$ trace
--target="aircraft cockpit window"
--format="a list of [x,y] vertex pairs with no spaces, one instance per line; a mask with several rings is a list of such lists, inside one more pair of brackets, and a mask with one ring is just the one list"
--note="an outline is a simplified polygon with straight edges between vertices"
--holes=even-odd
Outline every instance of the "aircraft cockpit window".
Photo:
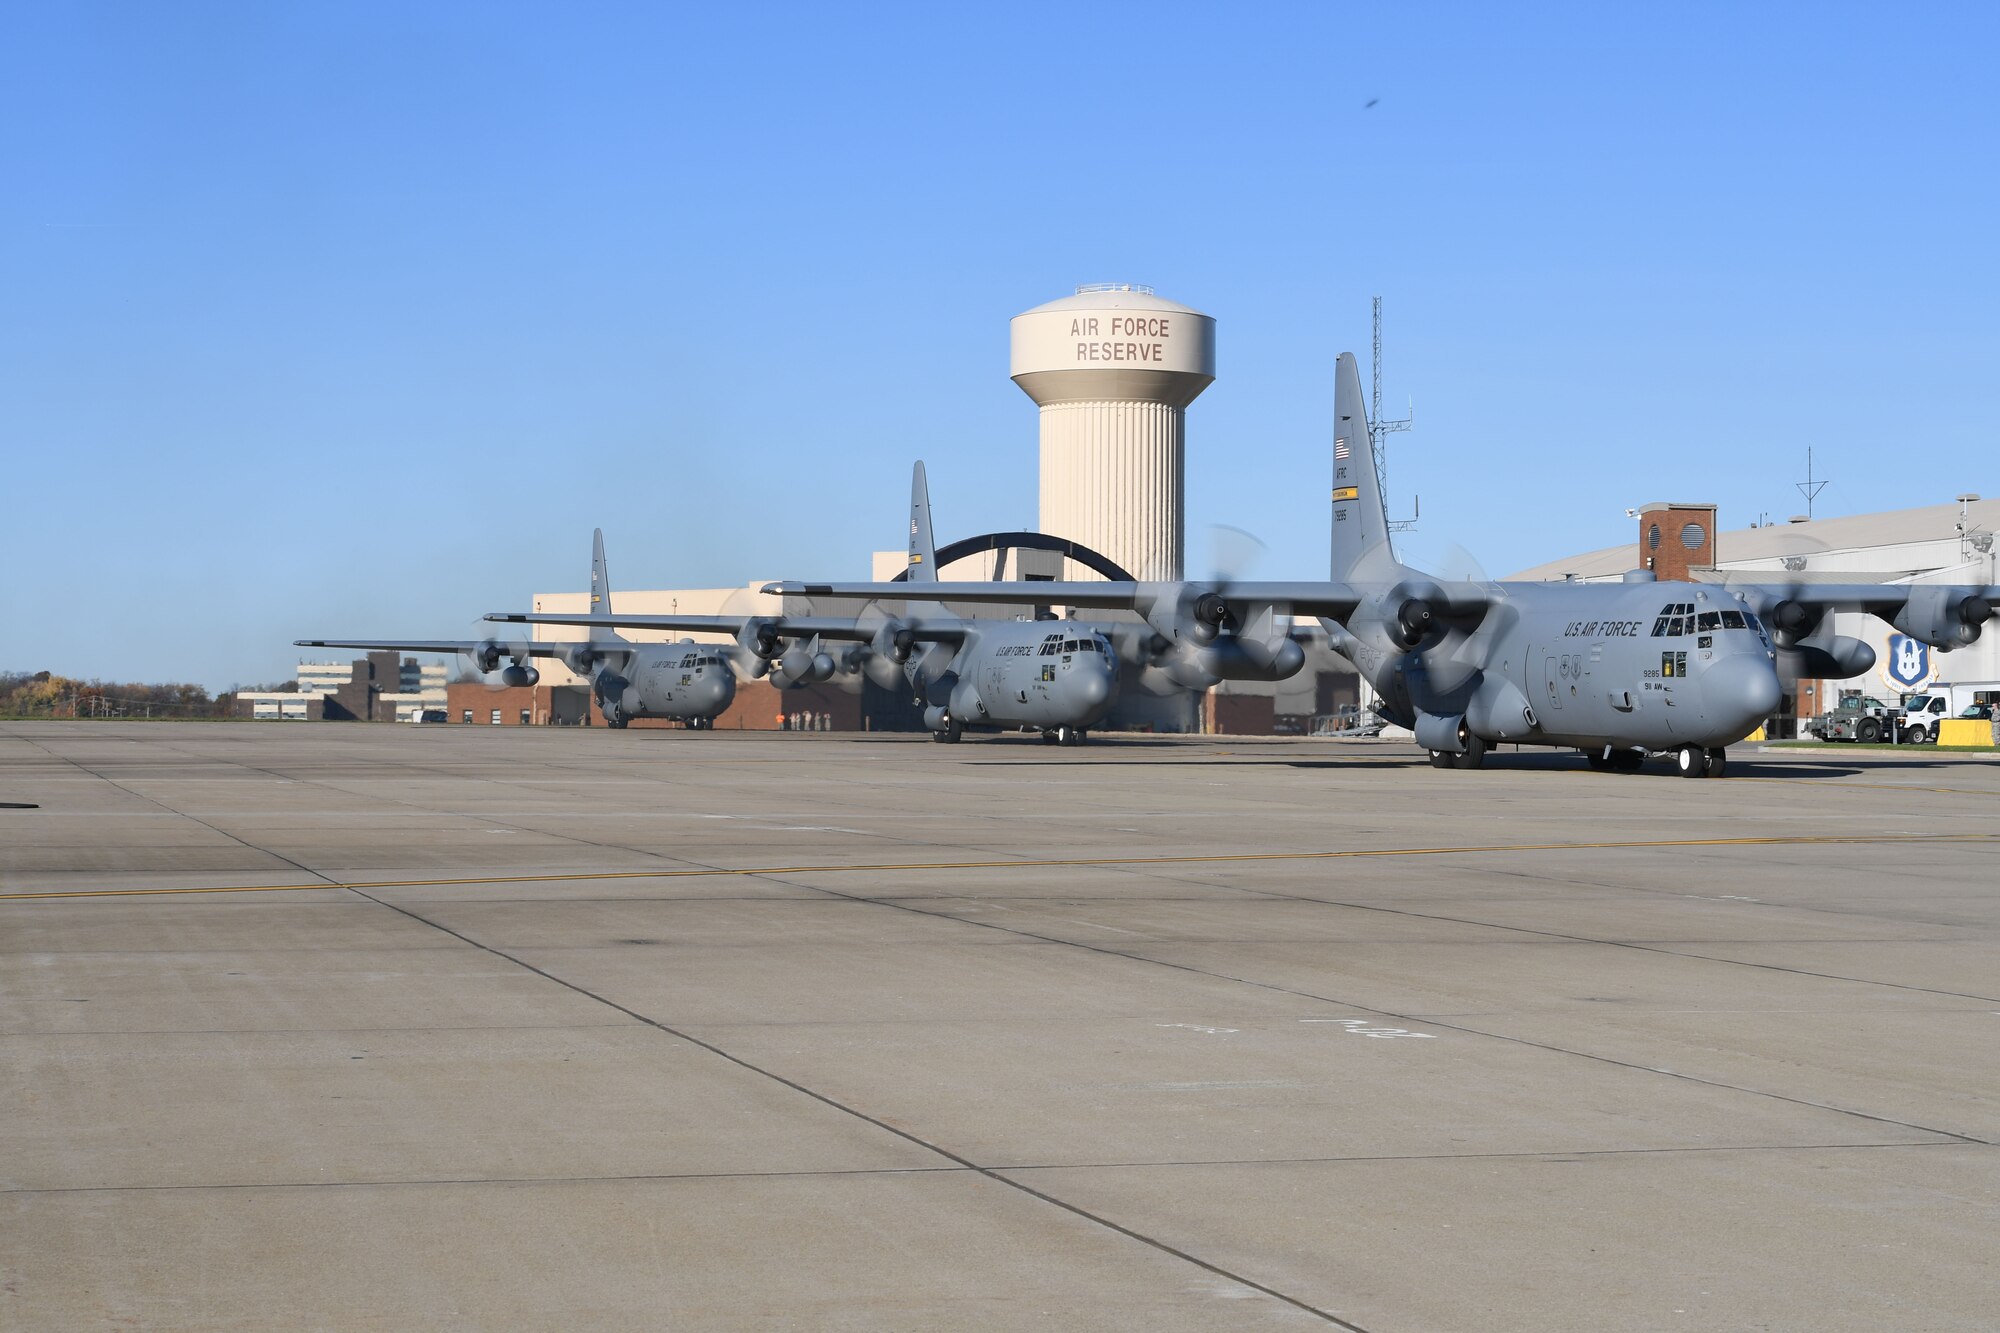
[[1669,617],[1663,613],[1655,622],[1652,631],[1652,637],[1662,637],[1667,633],[1671,621]]
[[1741,612],[1730,610],[1725,610],[1720,613],[1721,619],[1721,628],[1726,629],[1742,629],[1746,628],[1744,617]]
[[1721,618],[1719,612],[1704,612],[1699,614],[1697,628],[1699,632],[1710,632],[1721,628]]
[[1075,640],[1064,640],[1060,646],[1060,650],[1064,653],[1074,653],[1077,649],[1077,645]]

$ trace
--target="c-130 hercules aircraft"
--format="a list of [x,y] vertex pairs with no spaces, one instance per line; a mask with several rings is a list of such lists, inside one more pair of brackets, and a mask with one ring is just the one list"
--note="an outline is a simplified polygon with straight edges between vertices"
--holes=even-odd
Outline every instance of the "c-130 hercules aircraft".
[[[490,638],[474,641],[298,640],[296,646],[463,655],[483,673],[499,672],[502,686],[531,686],[539,681],[539,672],[528,662],[535,657],[559,659],[574,673],[589,681],[608,726],[623,729],[635,716],[679,720],[694,729],[707,729],[735,698],[735,670],[744,670],[740,652],[734,647],[693,642],[638,644],[620,637],[602,617],[583,622],[594,626],[585,640],[566,642]],[[591,606],[610,613],[611,596],[601,528],[593,533]]]
[[[900,617],[870,609],[856,616],[782,615],[642,615],[543,613],[496,613],[485,618],[502,623],[588,625],[595,635],[614,627],[731,634],[737,638],[733,659],[751,676],[767,665],[785,682],[821,681],[863,670],[886,687],[908,680],[925,709],[924,722],[936,741],[959,742],[965,730],[1039,729],[1047,743],[1080,744],[1113,702],[1119,682],[1112,643],[1098,627],[1067,620],[1023,620],[958,617],[933,600],[908,600],[936,581],[936,559],[924,465],[918,461],[912,475],[908,581],[880,585],[877,597],[908,602]],[[1031,583],[1013,602],[1047,603],[1043,583]],[[826,640],[850,642],[837,656],[821,647]]]
[[[1072,607],[1132,608],[1175,645],[1219,645],[1270,624],[1274,614],[1313,614],[1382,698],[1377,710],[1388,720],[1412,729],[1437,767],[1477,768],[1496,743],[1576,748],[1598,769],[1635,770],[1650,756],[1667,755],[1683,777],[1721,776],[1726,745],[1745,739],[1778,707],[1781,661],[1788,674],[1840,680],[1871,668],[1875,654],[1863,641],[1822,632],[1830,610],[1865,611],[1942,650],[1974,643],[2000,595],[2000,587],[1867,584],[1728,585],[1657,581],[1649,571],[1632,571],[1620,585],[1439,580],[1398,561],[1391,546],[1356,360],[1344,352],[1337,361],[1330,582],[1063,583],[951,585],[945,595],[959,601],[1039,599]],[[881,585],[784,582],[765,590],[833,599],[883,596]]]

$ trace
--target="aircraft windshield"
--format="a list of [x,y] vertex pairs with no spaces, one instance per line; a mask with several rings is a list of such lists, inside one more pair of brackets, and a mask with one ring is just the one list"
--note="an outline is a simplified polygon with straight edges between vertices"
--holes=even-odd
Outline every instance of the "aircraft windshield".
[[1746,628],[1744,616],[1741,612],[1730,610],[1725,610],[1720,613],[1721,621],[1721,627],[1725,629],[1741,629]]
[[1663,607],[1654,624],[1652,637],[1676,637],[1692,632],[1696,617],[1692,603],[1670,603]]

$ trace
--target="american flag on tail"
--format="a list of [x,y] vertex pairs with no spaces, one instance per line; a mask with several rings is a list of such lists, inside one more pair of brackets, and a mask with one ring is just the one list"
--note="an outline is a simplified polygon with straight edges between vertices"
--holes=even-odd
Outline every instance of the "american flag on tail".
[[1350,456],[1350,450],[1345,437],[1336,437],[1334,445],[1334,457],[1336,461],[1347,461]]

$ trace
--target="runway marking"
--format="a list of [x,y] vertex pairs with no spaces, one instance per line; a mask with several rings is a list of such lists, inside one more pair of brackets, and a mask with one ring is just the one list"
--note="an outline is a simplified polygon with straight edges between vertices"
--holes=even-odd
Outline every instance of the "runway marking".
[[835,873],[1071,868],[1306,861],[1625,849],[1786,846],[1991,844],[2000,841],[2000,833],[1807,835],[1728,838],[1627,840],[1281,852],[1051,858],[1041,859],[693,868],[614,872],[606,871],[421,879],[240,886],[199,886],[0,893],[0,902],[105,897],[294,892],[325,889],[348,890],[707,877],[756,877]]
[[1413,1031],[1408,1029],[1376,1026],[1372,1020],[1359,1018],[1315,1018],[1299,1019],[1301,1023],[1315,1024],[1319,1023],[1336,1024],[1349,1034],[1373,1038],[1390,1039],[1402,1037],[1426,1039],[1435,1039],[1435,1034]]

